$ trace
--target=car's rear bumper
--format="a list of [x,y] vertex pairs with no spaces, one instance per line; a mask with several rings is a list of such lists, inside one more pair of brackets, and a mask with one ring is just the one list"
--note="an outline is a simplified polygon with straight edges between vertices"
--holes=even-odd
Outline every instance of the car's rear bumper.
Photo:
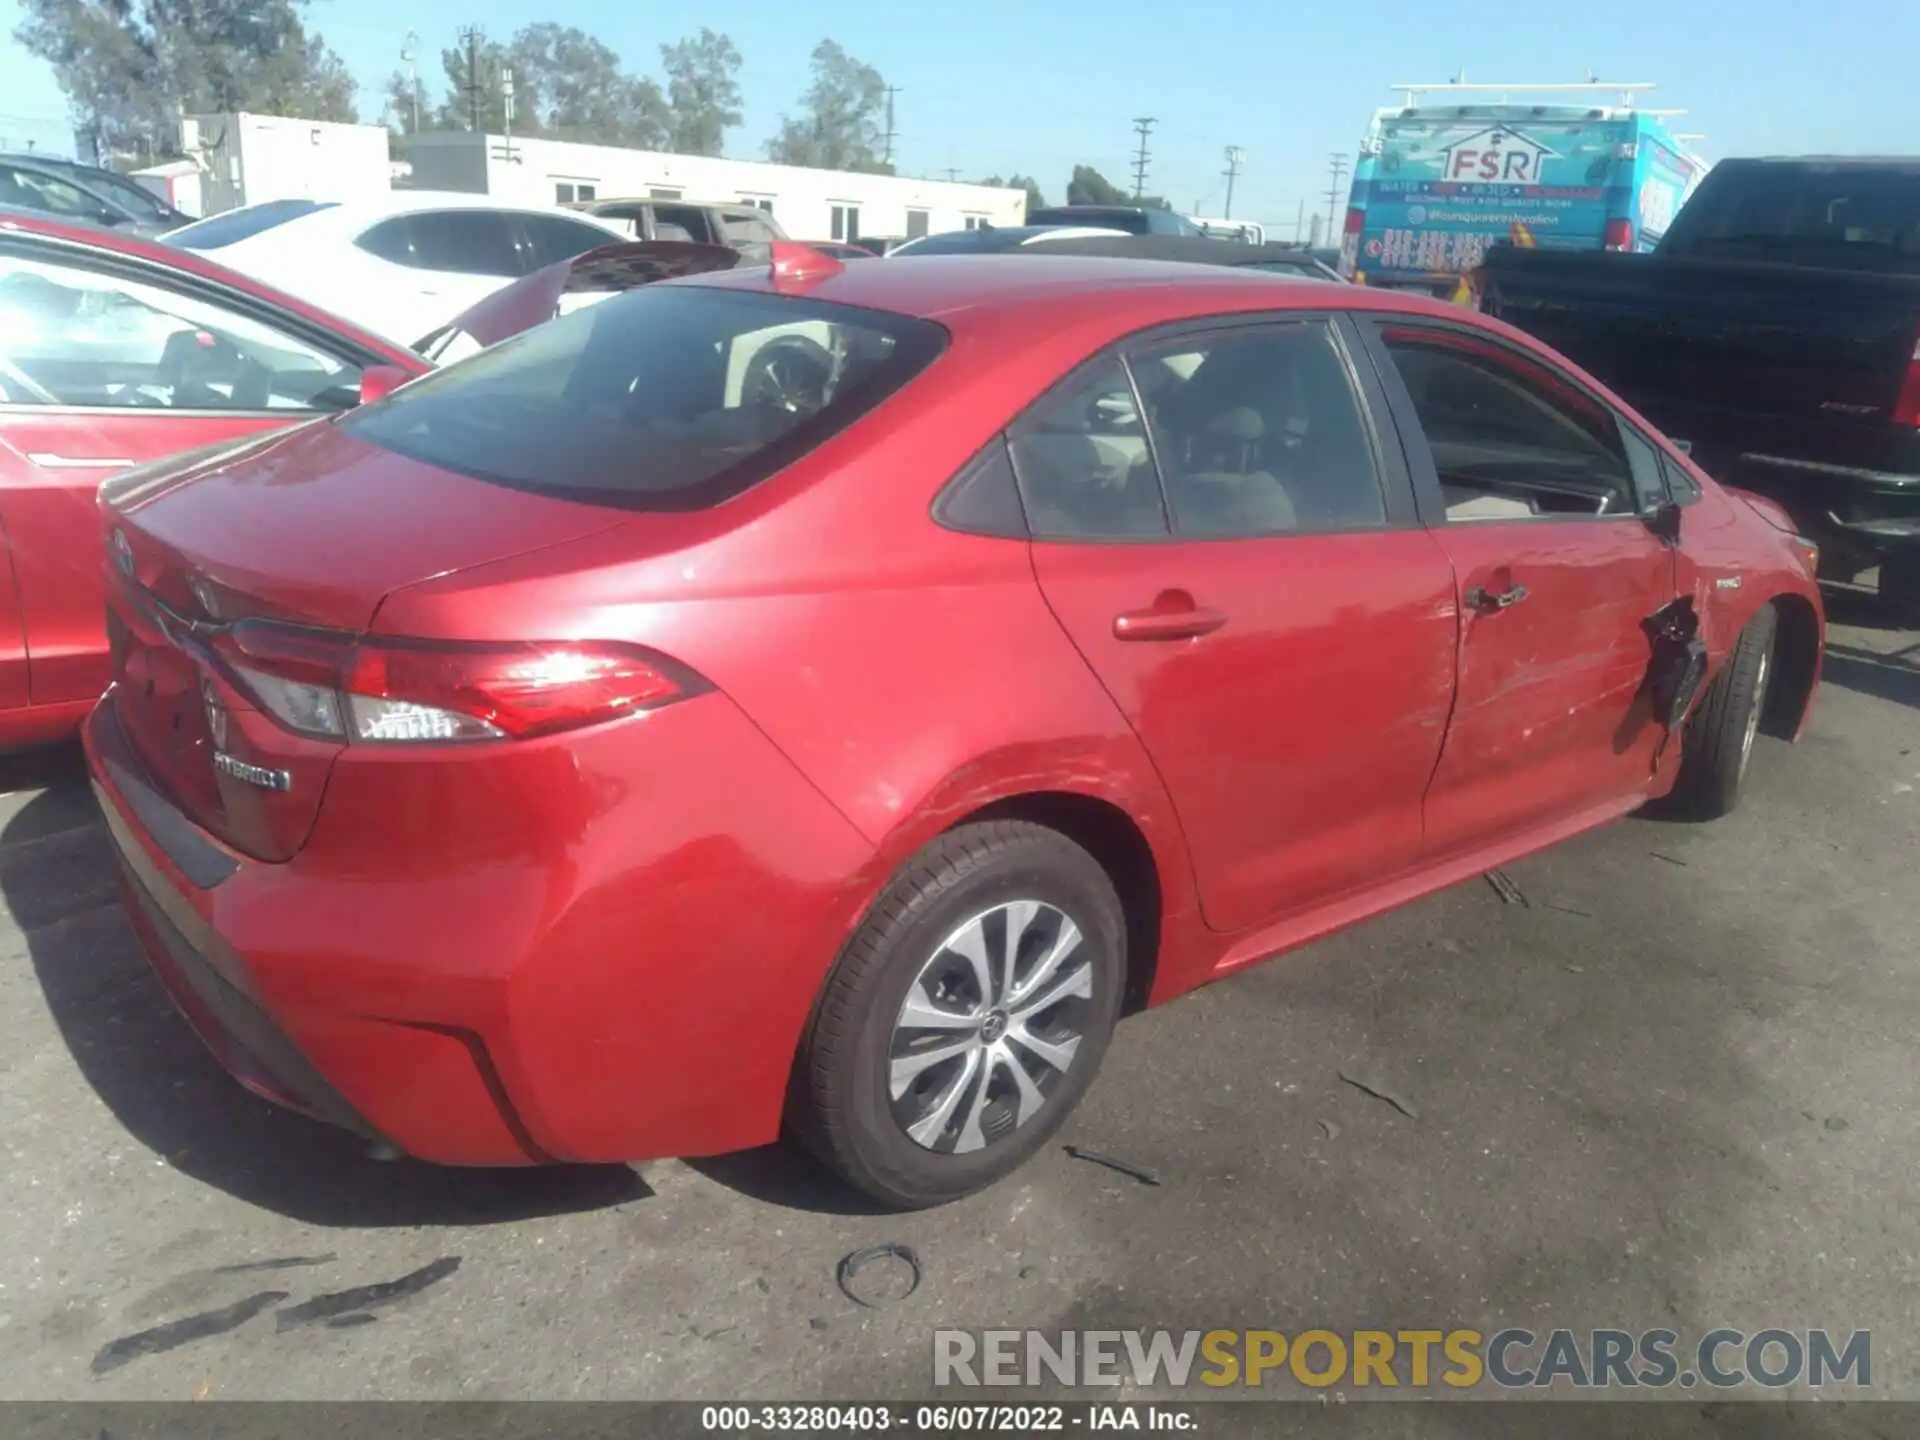
[[[872,851],[723,696],[699,713],[584,740],[521,777],[502,767],[483,788],[496,811],[482,831],[472,816],[438,815],[429,800],[449,782],[418,762],[380,764],[359,779],[337,768],[314,838],[292,862],[264,864],[227,849],[173,806],[142,768],[108,699],[92,712],[83,733],[96,792],[121,864],[129,914],[157,975],[219,1061],[254,1093],[428,1160],[473,1165],[625,1160],[721,1152],[763,1143],[777,1136],[794,1049],[838,939],[859,909],[854,877]],[[612,786],[604,769],[638,744],[668,757]],[[597,834],[573,801],[601,800],[616,812]],[[663,784],[673,769],[706,812]],[[551,844],[542,823],[558,816],[564,843]],[[580,794],[554,793],[570,773]]]

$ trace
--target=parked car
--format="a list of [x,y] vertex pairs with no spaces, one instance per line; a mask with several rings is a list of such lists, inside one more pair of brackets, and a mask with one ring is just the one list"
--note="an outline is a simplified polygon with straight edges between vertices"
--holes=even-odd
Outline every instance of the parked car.
[[1120,205],[1067,205],[1030,209],[1026,216],[1027,225],[1092,227],[1121,230],[1127,233],[1204,236],[1205,232],[1185,217],[1170,210],[1154,206]]
[[1032,238],[1045,244],[1024,243],[1016,253],[1165,260],[1233,267],[1346,283],[1315,251],[1306,247],[1279,243],[1223,243],[1218,238],[1159,235],[1088,234],[1072,231],[1042,230]]
[[[795,1134],[852,1183],[890,1205],[931,1205],[991,1184],[1041,1147],[1090,1085],[1118,1018],[1661,798],[1707,816],[1737,803],[1759,729],[1797,735],[1813,698],[1824,625],[1811,554],[1776,507],[1719,486],[1588,375],[1509,327],[1419,298],[1189,264],[1037,257],[848,266],[791,245],[774,262],[640,286],[526,331],[335,421],[117,479],[100,497],[118,665],[85,738],[137,928],[157,971],[217,1054],[254,1090],[438,1163],[513,1164],[723,1153]],[[833,376],[805,400],[735,389],[738,361],[801,316],[832,334]]]
[[285,198],[235,209],[168,233],[168,244],[214,256],[223,264],[280,288],[408,346],[510,281],[626,235],[618,225],[581,214],[506,205],[482,195],[397,190],[389,196],[347,203]]
[[1878,564],[1880,593],[1899,613],[1920,622],[1920,159],[1834,159],[1724,160],[1709,173],[1650,255],[1581,254],[1506,246],[1489,250],[1481,273],[1482,307],[1575,356],[1691,449],[1694,460],[1713,474],[1774,498],[1820,546],[1829,577],[1848,579]]
[[68,221],[122,229],[151,236],[190,222],[189,218],[131,179],[100,168],[36,154],[4,154],[0,156],[0,207],[40,212]]
[[976,228],[942,232],[906,241],[890,250],[886,258],[1006,252],[1077,239],[1129,237],[1130,232],[1118,229],[1083,226],[1036,225],[1001,227],[984,225]]
[[272,430],[354,406],[365,392],[428,369],[419,357],[194,255],[137,238],[16,212],[0,216],[0,538],[0,751],[70,735],[111,677],[94,493],[100,479],[126,467]]
[[788,236],[769,210],[746,203],[705,203],[653,198],[575,200],[568,207],[617,225],[628,238],[642,240],[683,241],[739,247],[763,247]]

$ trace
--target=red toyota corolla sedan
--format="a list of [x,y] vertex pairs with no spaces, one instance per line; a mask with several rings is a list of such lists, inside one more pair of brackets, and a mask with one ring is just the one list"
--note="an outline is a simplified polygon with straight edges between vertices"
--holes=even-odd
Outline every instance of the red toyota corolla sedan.
[[104,477],[138,463],[291,425],[357,404],[370,373],[377,389],[431,368],[422,358],[215,264],[151,240],[17,211],[0,211],[0,565],[0,752],[70,735],[110,679],[94,490]]
[[92,769],[151,960],[207,1043],[249,1088],[436,1162],[487,1165],[713,1154],[796,1134],[852,1183],[896,1206],[937,1204],[1003,1177],[1045,1142],[1091,1083],[1117,1018],[1663,797],[1709,816],[1735,803],[1758,729],[1797,735],[1812,701],[1824,628],[1811,551],[1775,508],[1716,485],[1589,377],[1520,334],[1471,314],[1388,293],[1211,267],[1033,255],[849,266],[785,245],[773,265],[646,286],[550,322],[335,420],[110,482],[102,492],[116,679],[85,728]]

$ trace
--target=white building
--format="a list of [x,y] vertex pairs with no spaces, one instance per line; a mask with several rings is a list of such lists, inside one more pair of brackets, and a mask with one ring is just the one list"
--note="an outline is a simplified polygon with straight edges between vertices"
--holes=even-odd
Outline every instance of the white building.
[[488,194],[513,203],[547,205],[595,199],[661,198],[714,203],[749,203],[768,211],[791,237],[808,240],[852,240],[864,237],[909,237],[988,225],[1021,225],[1025,215],[1025,190],[778,165],[773,163],[681,155],[561,141],[453,132],[414,136],[407,150],[417,188]]
[[346,201],[389,193],[392,188],[388,133],[384,127],[235,113],[185,117],[181,122],[182,152],[200,171],[197,188],[169,175],[169,188],[183,200],[198,201],[197,207],[179,206],[190,214],[212,215],[244,205],[289,198]]

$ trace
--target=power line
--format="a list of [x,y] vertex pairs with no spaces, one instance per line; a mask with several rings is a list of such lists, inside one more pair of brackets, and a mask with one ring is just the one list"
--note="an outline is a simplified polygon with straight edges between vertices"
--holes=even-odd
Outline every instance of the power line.
[[886,86],[886,129],[884,137],[883,161],[888,167],[892,165],[897,133],[895,123],[895,96],[900,93],[901,87]]
[[1133,122],[1133,128],[1140,138],[1134,164],[1135,179],[1134,200],[1139,201],[1145,195],[1145,180],[1151,156],[1148,147],[1148,138],[1157,120],[1153,117],[1138,117]]
[[1337,232],[1338,208],[1341,184],[1345,176],[1349,161],[1344,153],[1334,153],[1330,158],[1330,181],[1328,193],[1327,228],[1324,233],[1330,239]]
[[1226,181],[1226,194],[1223,218],[1230,219],[1231,215],[1235,182],[1244,163],[1245,153],[1241,146],[1230,145],[1225,148],[1227,167],[1224,173]]

